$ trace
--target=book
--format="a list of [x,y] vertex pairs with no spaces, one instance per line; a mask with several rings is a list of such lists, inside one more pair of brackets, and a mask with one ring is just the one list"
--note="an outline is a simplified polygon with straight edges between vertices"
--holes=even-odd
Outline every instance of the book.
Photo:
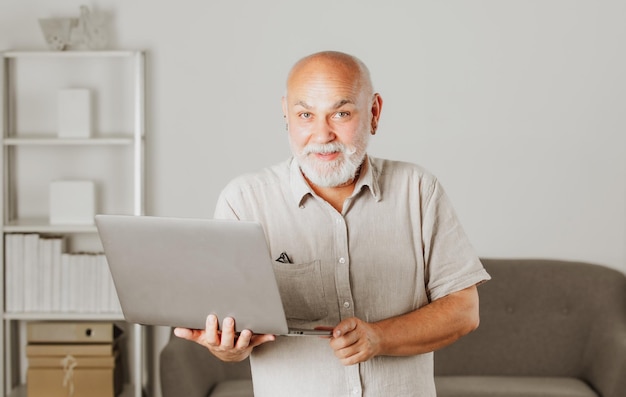
[[5,308],[7,312],[19,312],[24,310],[24,269],[23,265],[24,247],[24,234],[16,233],[5,235],[5,261],[6,265],[5,282],[6,289],[5,293],[6,301]]
[[52,309],[52,241],[50,237],[45,236],[41,236],[39,240],[39,265],[37,282],[37,298],[35,310],[43,312],[50,312]]
[[73,288],[71,273],[71,259],[72,255],[68,253],[63,253],[61,257],[61,304],[60,311],[65,312],[70,311],[70,302],[73,297],[71,296],[71,292]]
[[62,267],[61,263],[64,250],[65,240],[63,237],[58,237],[51,240],[51,263],[52,275],[50,280],[51,286],[51,293],[52,297],[51,308],[52,313],[61,311],[62,279]]
[[5,235],[5,247],[6,269],[5,279],[6,297],[5,307],[7,312],[82,313],[113,313],[118,314],[122,312],[105,256],[102,252],[89,252],[69,253],[65,252],[65,237],[52,235],[40,235],[32,233],[11,233]]
[[88,253],[86,260],[86,281],[85,285],[87,286],[86,291],[86,300],[88,304],[86,306],[87,311],[92,312],[100,312],[99,302],[98,300],[99,296],[99,291],[98,284],[99,280],[97,256],[99,256],[95,253]]
[[113,284],[111,276],[106,259],[105,255],[99,255],[98,258],[99,284],[100,288],[99,303],[100,310],[104,312],[113,312],[114,310],[113,306],[110,302],[114,299],[110,296],[115,293]]
[[23,267],[24,273],[23,285],[24,297],[24,311],[29,312],[37,311],[37,299],[39,283],[39,238],[39,234],[24,234],[24,241]]

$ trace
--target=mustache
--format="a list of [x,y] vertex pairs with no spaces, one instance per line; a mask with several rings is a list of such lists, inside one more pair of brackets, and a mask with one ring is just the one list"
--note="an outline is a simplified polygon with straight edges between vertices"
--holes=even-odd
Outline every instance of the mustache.
[[302,153],[304,155],[314,154],[329,153],[340,152],[347,155],[352,155],[357,152],[357,148],[344,145],[345,144],[332,142],[333,143],[319,144],[309,144],[303,148]]

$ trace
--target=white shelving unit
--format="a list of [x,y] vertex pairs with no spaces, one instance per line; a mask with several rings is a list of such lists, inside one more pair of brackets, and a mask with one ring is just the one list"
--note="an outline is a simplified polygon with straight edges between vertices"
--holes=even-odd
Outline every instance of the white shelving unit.
[[[84,51],[64,52],[42,51],[10,51],[2,53],[2,106],[0,114],[2,157],[0,161],[3,193],[0,197],[0,224],[3,242],[7,233],[31,233],[64,235],[69,249],[101,250],[95,225],[55,225],[48,222],[47,194],[50,181],[56,178],[69,179],[86,176],[96,182],[96,213],[122,213],[136,215],[144,215],[145,57],[143,51]],[[0,250],[3,266],[0,272],[0,299],[3,325],[0,329],[4,352],[0,365],[0,396],[26,396],[24,353],[24,324],[30,321],[107,321],[123,323],[122,313],[36,312],[7,312],[5,302],[5,259],[3,243]],[[92,93],[92,133],[90,138],[58,138],[56,130],[57,93],[60,88],[88,88]],[[122,397],[141,397],[144,383],[144,329],[138,325],[125,324],[127,363],[130,375]]]

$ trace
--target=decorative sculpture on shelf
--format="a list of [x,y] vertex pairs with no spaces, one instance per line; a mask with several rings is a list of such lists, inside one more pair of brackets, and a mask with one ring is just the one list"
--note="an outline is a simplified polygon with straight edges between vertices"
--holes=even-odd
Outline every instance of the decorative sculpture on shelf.
[[80,16],[77,18],[45,18],[39,19],[39,24],[47,44],[51,49],[62,51],[70,48],[95,50],[104,48],[108,42],[108,38],[104,27],[105,23],[103,15],[90,11],[88,7],[84,5],[80,7]]

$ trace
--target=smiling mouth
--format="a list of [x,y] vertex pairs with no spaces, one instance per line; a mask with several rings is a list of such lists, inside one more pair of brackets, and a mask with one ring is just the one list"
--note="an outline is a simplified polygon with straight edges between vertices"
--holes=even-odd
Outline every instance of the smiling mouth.
[[318,158],[324,160],[333,160],[337,158],[340,154],[342,152],[338,151],[335,151],[331,152],[322,152],[312,153]]

